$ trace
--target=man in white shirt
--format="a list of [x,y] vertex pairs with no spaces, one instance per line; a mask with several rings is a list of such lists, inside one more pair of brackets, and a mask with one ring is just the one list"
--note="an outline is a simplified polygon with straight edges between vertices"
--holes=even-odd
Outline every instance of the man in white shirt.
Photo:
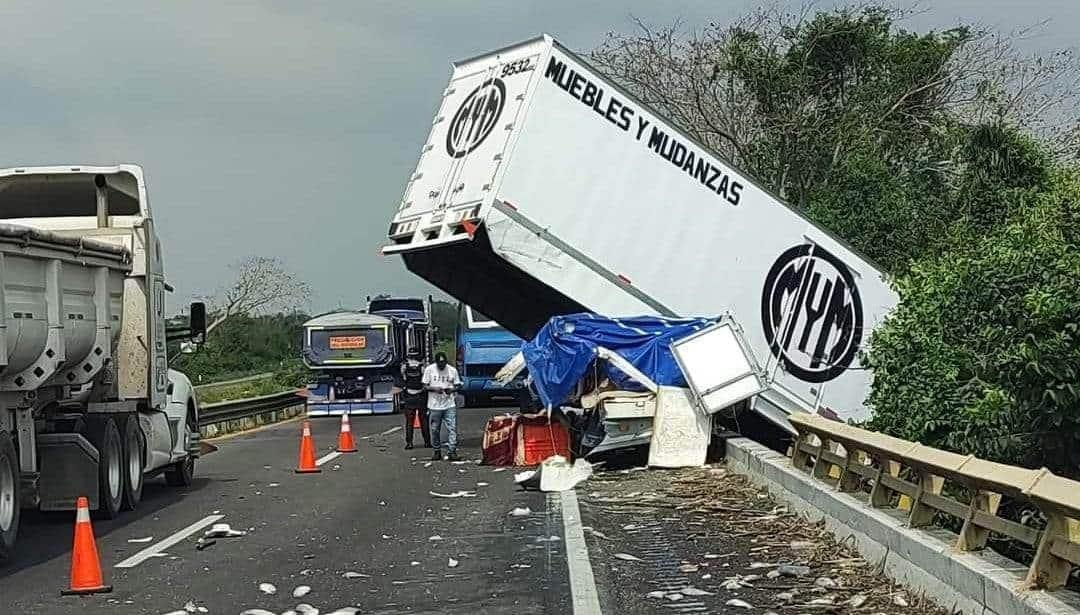
[[441,429],[445,424],[447,433],[447,459],[451,461],[459,460],[456,453],[457,441],[455,393],[462,384],[457,371],[453,366],[448,365],[446,354],[441,352],[436,354],[434,363],[426,367],[423,374],[422,382],[428,392],[428,400],[427,405],[430,424],[431,442],[434,449],[432,460],[441,460]]

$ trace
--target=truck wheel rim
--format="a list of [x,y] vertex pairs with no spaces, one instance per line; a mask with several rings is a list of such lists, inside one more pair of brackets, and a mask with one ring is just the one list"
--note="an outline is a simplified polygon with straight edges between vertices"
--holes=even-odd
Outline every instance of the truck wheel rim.
[[6,456],[0,456],[0,531],[9,531],[13,523],[15,508],[15,487],[14,474],[11,462]]
[[142,452],[139,439],[136,437],[134,442],[129,443],[128,452],[129,450],[128,463],[128,474],[132,490],[137,491],[141,485],[142,477],[142,464],[141,460]]
[[108,444],[109,455],[107,471],[107,486],[109,490],[109,494],[112,499],[116,499],[121,495],[122,476],[121,453],[118,441],[114,440]]

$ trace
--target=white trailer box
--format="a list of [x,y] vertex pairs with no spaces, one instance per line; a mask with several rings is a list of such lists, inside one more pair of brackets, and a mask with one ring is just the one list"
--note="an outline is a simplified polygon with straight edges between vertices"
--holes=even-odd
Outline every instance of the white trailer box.
[[530,338],[551,315],[586,310],[612,316],[648,314],[691,316],[729,313],[741,324],[758,362],[765,368],[769,388],[754,401],[765,412],[829,408],[844,418],[866,418],[863,403],[871,376],[859,364],[858,352],[871,330],[898,301],[877,268],[604,77],[547,35],[456,64],[420,158],[390,228],[385,254],[401,254],[408,268],[454,297],[484,312],[518,335]]

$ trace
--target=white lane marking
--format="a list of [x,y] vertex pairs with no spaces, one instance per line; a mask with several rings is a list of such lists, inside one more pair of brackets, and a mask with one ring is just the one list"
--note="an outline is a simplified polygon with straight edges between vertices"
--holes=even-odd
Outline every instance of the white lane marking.
[[578,501],[574,489],[559,493],[560,498],[572,598],[573,615],[602,615],[586,541],[583,532]]
[[206,517],[184,528],[122,561],[115,566],[119,568],[133,568],[147,559],[157,556],[170,547],[180,542],[201,529],[222,519],[225,515],[215,514]]
[[394,433],[403,429],[401,426],[397,426],[386,430],[380,433],[379,435],[383,436],[388,435]]
[[316,466],[321,466],[330,461],[342,455],[342,452],[334,451],[316,460]]

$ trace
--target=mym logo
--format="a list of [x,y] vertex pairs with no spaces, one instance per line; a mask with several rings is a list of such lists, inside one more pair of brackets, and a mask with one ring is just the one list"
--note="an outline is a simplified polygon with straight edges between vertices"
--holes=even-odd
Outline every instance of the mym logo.
[[762,294],[761,315],[764,332],[772,352],[784,365],[786,370],[801,380],[812,383],[822,383],[836,378],[848,368],[854,359],[862,340],[863,310],[858,289],[851,271],[834,255],[816,245],[804,244],[790,248],[780,255],[767,274]]
[[506,99],[506,90],[503,81],[497,77],[485,81],[469,94],[458,109],[448,127],[446,139],[447,153],[454,158],[461,158],[476,149],[494,129],[502,113]]

